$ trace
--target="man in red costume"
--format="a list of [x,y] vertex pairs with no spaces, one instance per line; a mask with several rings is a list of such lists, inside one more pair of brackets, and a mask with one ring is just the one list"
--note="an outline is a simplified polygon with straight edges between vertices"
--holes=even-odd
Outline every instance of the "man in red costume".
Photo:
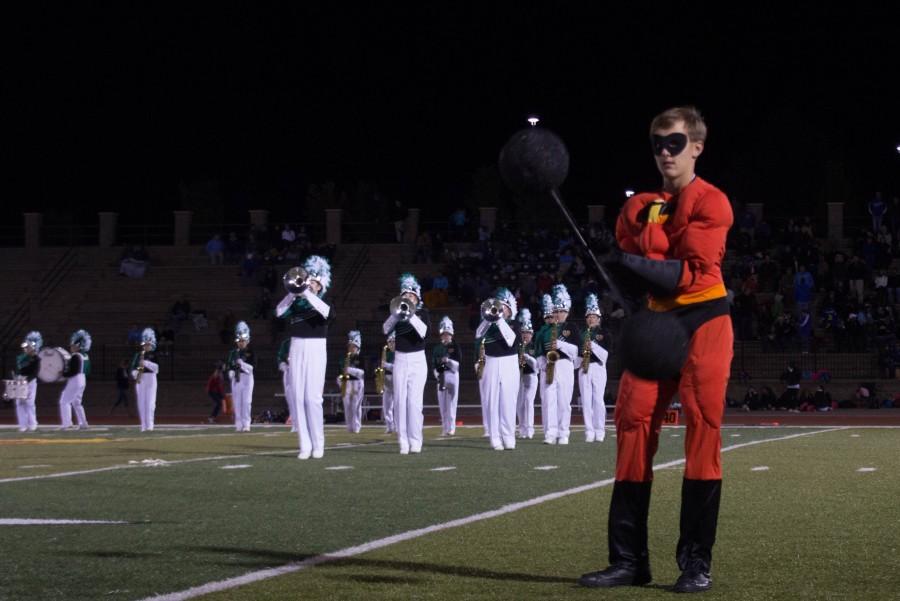
[[[623,208],[616,225],[616,237],[621,250],[617,263],[646,286],[648,307],[632,317],[636,326],[629,329],[631,340],[623,339],[623,354],[630,355],[618,389],[615,416],[617,436],[617,464],[608,522],[609,568],[581,576],[579,584],[591,587],[642,585],[651,581],[647,539],[647,522],[652,480],[652,465],[665,412],[676,391],[680,396],[686,428],[684,473],[679,537],[676,558],[682,572],[673,589],[678,592],[699,592],[711,588],[710,568],[721,493],[721,424],[733,350],[733,335],[721,270],[727,233],[734,219],[726,194],[695,175],[695,163],[705,147],[706,125],[694,107],[678,107],[661,113],[651,122],[650,135],[656,163],[664,181],[660,191],[632,196]],[[638,359],[648,346],[642,339],[659,332],[661,328],[676,333],[667,349],[657,346]]]

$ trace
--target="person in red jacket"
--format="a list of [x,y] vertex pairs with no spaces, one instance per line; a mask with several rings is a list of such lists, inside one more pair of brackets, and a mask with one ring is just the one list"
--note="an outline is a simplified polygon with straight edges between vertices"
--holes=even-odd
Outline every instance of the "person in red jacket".
[[[682,572],[673,589],[678,592],[698,592],[711,588],[710,566],[721,496],[721,424],[733,350],[733,334],[721,269],[727,233],[734,219],[726,194],[695,175],[695,165],[706,144],[706,124],[694,107],[678,107],[663,112],[654,119],[650,129],[652,148],[663,182],[661,190],[631,197],[621,211],[616,226],[616,238],[621,250],[617,263],[645,285],[647,307],[630,318],[636,325],[623,331],[623,361],[626,367],[620,382],[615,412],[617,439],[617,464],[608,522],[609,568],[583,575],[578,581],[582,586],[603,587],[646,584],[652,581],[647,544],[647,522],[652,480],[652,461],[658,445],[662,421],[672,396],[679,394],[686,426],[684,471],[679,539],[675,556]],[[668,346],[659,344],[661,331],[672,332]],[[645,344],[643,336],[657,340],[655,345]]]
[[216,362],[214,370],[207,382],[206,389],[207,393],[213,402],[214,406],[211,414],[208,419],[209,423],[214,423],[221,410],[225,392],[224,387],[224,377],[222,371],[222,365]]

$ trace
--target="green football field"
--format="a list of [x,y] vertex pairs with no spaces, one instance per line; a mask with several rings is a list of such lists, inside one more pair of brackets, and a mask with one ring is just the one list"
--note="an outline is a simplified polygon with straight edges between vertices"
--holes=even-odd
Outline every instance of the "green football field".
[[[421,455],[400,456],[396,442],[373,426],[354,436],[339,428],[327,428],[325,459],[298,461],[295,436],[279,425],[239,435],[226,427],[163,427],[148,435],[126,427],[93,428],[83,432],[48,431],[25,435],[10,429],[0,429],[0,599],[142,599],[162,594],[164,599],[256,600],[279,599],[666,599],[678,574],[674,559],[679,507],[683,428],[665,428],[661,439],[651,512],[651,557],[655,583],[646,587],[601,591],[576,588],[575,577],[606,565],[606,521],[616,441],[611,432],[603,444],[586,444],[577,430],[568,446],[545,446],[537,440],[520,442],[516,451],[493,452],[477,428],[462,428],[454,439],[438,439],[439,428],[426,428],[426,447]],[[725,484],[713,570],[714,589],[704,599],[900,599],[900,430],[875,428],[734,428],[723,429]]]

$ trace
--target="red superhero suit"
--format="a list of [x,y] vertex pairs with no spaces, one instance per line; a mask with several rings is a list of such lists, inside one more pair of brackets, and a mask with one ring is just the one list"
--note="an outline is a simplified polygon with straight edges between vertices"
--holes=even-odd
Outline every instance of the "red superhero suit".
[[[721,489],[720,430],[733,351],[733,333],[721,271],[727,233],[734,219],[728,198],[721,191],[697,177],[676,196],[662,192],[635,195],[627,201],[616,223],[616,237],[622,251],[633,259],[654,266],[655,261],[665,261],[681,270],[671,293],[648,296],[648,309],[665,315],[687,331],[686,356],[680,364],[680,372],[675,378],[643,379],[627,368],[621,379],[616,404],[617,466],[608,526],[610,562],[613,567],[626,566],[625,574],[634,574],[632,585],[651,581],[647,545],[647,519],[652,479],[652,460],[657,449],[663,417],[676,391],[680,395],[686,427],[685,447],[686,461],[682,491],[681,529],[676,556],[681,571],[698,570],[708,574],[715,535]],[[653,353],[667,353],[667,348],[654,348]]]

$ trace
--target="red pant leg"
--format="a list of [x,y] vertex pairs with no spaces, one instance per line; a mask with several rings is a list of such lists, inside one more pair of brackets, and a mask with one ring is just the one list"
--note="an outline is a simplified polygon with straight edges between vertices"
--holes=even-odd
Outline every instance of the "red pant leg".
[[694,480],[720,480],[722,476],[721,469],[721,425],[733,351],[733,331],[730,316],[723,315],[703,324],[694,334],[691,340],[688,356],[678,389],[686,427],[685,444],[686,464],[684,478]]
[[641,379],[626,370],[623,374],[620,383],[616,402],[615,415],[617,438],[617,464],[615,477],[617,481],[648,482],[652,480],[652,460],[657,450],[661,425],[670,401],[677,389],[677,381],[654,381]]

